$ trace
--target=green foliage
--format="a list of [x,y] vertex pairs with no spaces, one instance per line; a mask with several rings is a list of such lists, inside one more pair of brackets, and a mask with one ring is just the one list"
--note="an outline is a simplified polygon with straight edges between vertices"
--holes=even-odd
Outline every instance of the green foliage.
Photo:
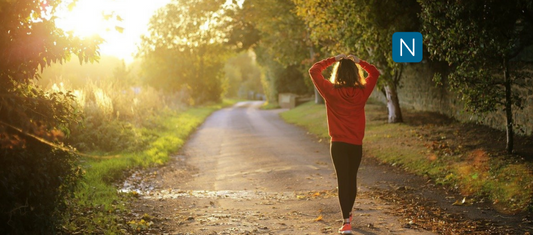
[[401,85],[402,64],[394,62],[392,58],[392,36],[394,32],[411,31],[418,31],[419,23],[417,16],[420,8],[415,0],[401,1],[403,0],[383,1],[349,0],[335,1],[321,0],[317,1],[293,0],[297,7],[296,13],[303,18],[310,29],[310,39],[325,51],[335,55],[340,53],[353,54],[374,64],[382,73],[378,82],[378,87],[387,97],[388,105],[395,108],[389,108],[389,122],[403,122],[399,104],[397,88]]
[[187,91],[192,98],[191,104],[202,104],[208,102],[220,102],[222,91],[222,70],[229,51],[224,47],[223,38],[223,32],[220,28],[223,1],[193,0],[195,1],[175,0],[158,11],[150,21],[148,36],[143,37],[139,55],[143,60],[143,76],[146,83],[156,88],[170,92]]
[[258,60],[262,70],[261,82],[264,89],[265,95],[267,99],[267,102],[272,103],[278,103],[278,97],[279,91],[277,90],[278,86],[278,82],[280,77],[283,70],[283,66],[277,62],[272,59],[269,54],[261,52],[261,46],[255,49],[258,56]]
[[[74,97],[73,106],[81,115],[81,120],[76,123],[72,123],[68,135],[67,142],[82,152],[101,152],[110,153],[122,151],[133,151],[143,149],[148,142],[152,141],[154,134],[147,130],[139,127],[152,127],[156,117],[170,109],[178,110],[185,106],[183,102],[187,100],[179,95],[173,96],[157,91],[150,87],[136,85],[137,74],[127,67],[116,58],[105,58],[111,64],[97,64],[88,66],[90,70],[83,66],[69,63],[53,66],[54,72],[44,72],[41,83],[52,91],[65,93],[70,90]],[[68,77],[58,76],[63,71]],[[75,81],[84,81],[82,86]],[[79,74],[83,71],[83,75]]]
[[80,62],[91,62],[98,59],[98,46],[102,41],[100,37],[79,38],[56,28],[53,15],[59,7],[71,1],[38,1],[22,0],[20,1],[0,1],[0,85],[0,137],[1,167],[2,206],[0,210],[0,233],[21,233],[25,234],[40,233],[52,233],[65,204],[63,200],[67,198],[78,174],[74,157],[59,144],[64,134],[69,132],[69,124],[78,120],[73,104],[73,95],[69,92],[45,92],[32,84],[38,71],[57,62],[61,63],[69,59],[71,55],[77,56]]
[[2,80],[2,85],[7,85],[8,78],[12,79],[18,82],[25,83],[29,82],[33,78],[39,67],[43,69],[52,63],[63,62],[69,59],[72,53],[77,56],[81,62],[85,62],[94,61],[97,57],[98,44],[102,42],[102,38],[96,37],[84,38],[82,39],[74,36],[70,33],[66,33],[56,27],[53,15],[63,2],[61,1],[48,1],[44,3],[27,0],[20,1],[2,1],[0,4],[1,22],[0,31],[2,33],[0,39],[0,57],[3,58],[0,64],[0,68]]
[[66,153],[62,150],[56,149],[33,139],[24,139],[26,147],[0,148],[0,192],[0,201],[0,234],[51,234],[61,218],[61,214],[65,209],[74,187],[81,173],[80,169],[76,167],[77,158],[72,154]]
[[226,21],[227,35],[227,44],[238,51],[248,50],[254,47],[261,40],[261,36],[259,30],[255,27],[254,23],[251,19],[255,17],[253,12],[249,10],[249,7],[245,8],[239,6],[234,2],[230,8],[226,9],[225,16],[232,20]]
[[269,0],[265,1],[249,0],[243,2],[242,7],[235,6],[228,16],[232,18],[229,24],[229,43],[243,50],[245,45],[252,47],[257,55],[257,60],[263,70],[262,80],[263,88],[269,102],[277,102],[278,93],[289,92],[301,94],[310,94],[313,86],[308,78],[307,71],[312,62],[310,58],[314,56],[314,49],[308,38],[307,28],[303,21],[294,14],[295,6],[291,0]]
[[[419,1],[422,6],[423,33],[428,50],[432,58],[448,62],[454,69],[448,78],[450,87],[461,94],[467,110],[477,113],[491,112],[499,110],[504,104],[505,97],[504,76],[504,60],[508,61],[517,55],[526,46],[531,43],[526,41],[533,39],[532,27],[533,21],[527,14],[531,14],[533,7],[529,1],[516,0],[512,2],[492,1],[473,1],[465,4],[454,2]],[[520,98],[514,92],[511,103],[519,104]]]
[[[0,108],[3,114],[0,118],[0,130],[4,130],[5,139],[15,138],[22,135],[34,135],[39,138],[43,138],[51,141],[58,140],[51,131],[59,129],[67,131],[70,123],[77,121],[78,117],[73,106],[74,98],[72,92],[46,92],[31,83],[21,83],[11,80],[5,83],[6,87],[0,87]],[[10,147],[10,143],[5,144],[0,147],[6,148]]]
[[84,152],[93,152],[91,151],[103,152],[132,151],[142,149],[153,136],[150,132],[137,128],[145,126],[150,127],[158,115],[163,113],[170,107],[180,107],[178,97],[168,97],[176,100],[167,103],[162,94],[149,87],[127,87],[118,83],[88,83],[84,89],[75,90],[76,94],[76,106],[83,114],[83,119],[78,123],[72,126],[68,142],[70,144]]
[[52,147],[50,143],[60,141],[64,136],[63,131],[68,131],[69,123],[77,119],[72,106],[73,99],[72,94],[60,92],[46,92],[29,84],[19,84],[7,91],[2,87],[0,108],[3,114],[0,118],[0,173],[0,182],[2,194],[0,199],[3,203],[0,209],[0,233],[50,233],[58,222],[58,216],[64,208],[66,199],[75,183],[79,173],[76,169],[76,159],[71,153]]
[[233,97],[246,98],[248,93],[248,92],[259,93],[263,93],[263,88],[261,82],[261,71],[255,60],[256,56],[252,50],[247,52],[244,52],[228,60],[224,67],[225,73],[225,79],[224,84],[226,97]]
[[467,111],[475,113],[484,113],[498,111],[502,109],[506,112],[507,144],[507,150],[512,153],[513,147],[513,123],[512,108],[521,108],[522,98],[513,85],[517,79],[524,78],[514,73],[510,61],[518,56],[523,49],[530,45],[533,38],[533,2],[524,0],[504,1],[473,1],[466,3],[451,1],[432,1],[418,0],[422,8],[421,17],[423,24],[422,33],[425,37],[425,41],[432,58],[448,62],[454,68],[447,79],[451,89],[459,93]]
[[117,151],[126,150],[133,151],[145,147],[150,136],[145,134],[143,135],[139,130],[135,129],[131,123],[117,120],[110,120],[101,122],[96,119],[88,119],[83,122],[83,126],[77,126],[73,129],[72,138],[68,140],[74,146],[81,151],[115,152]]
[[302,73],[301,67],[296,65],[291,65],[284,68],[281,72],[277,80],[277,89],[278,93],[291,93],[303,95],[304,94],[310,94],[311,89],[307,84],[311,84],[305,81],[310,81],[307,73]]
[[297,6],[297,14],[303,18],[310,29],[310,37],[312,41],[327,51],[334,54],[345,53],[353,53],[364,59],[376,64],[379,69],[383,70],[382,78],[385,82],[398,84],[399,80],[393,80],[395,75],[399,73],[400,65],[392,60],[392,33],[406,31],[416,31],[419,24],[416,16],[419,10],[418,4],[414,0],[406,1],[366,1],[362,0],[328,1],[315,1],[293,0]]
[[244,2],[241,11],[247,13],[248,20],[259,32],[260,38],[259,45],[264,48],[264,53],[268,53],[275,60],[284,66],[299,65],[303,61],[309,58],[309,50],[311,45],[308,42],[306,25],[298,16],[294,14],[295,6],[293,2],[289,0],[250,0]]
[[279,93],[311,94],[312,88],[312,84],[306,72],[302,72],[305,68],[301,65],[289,65],[287,66],[282,64],[273,58],[271,54],[265,52],[263,47],[256,47],[255,50],[258,56],[258,62],[261,66],[262,70],[261,82],[268,102],[277,103]]

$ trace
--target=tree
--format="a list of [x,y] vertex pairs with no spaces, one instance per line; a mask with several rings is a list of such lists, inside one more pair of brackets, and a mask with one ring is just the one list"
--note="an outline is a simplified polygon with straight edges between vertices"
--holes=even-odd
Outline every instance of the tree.
[[256,56],[254,52],[250,50],[251,51],[243,52],[234,57],[229,59],[225,66],[225,71],[226,81],[224,85],[226,88],[226,96],[233,97],[239,97],[241,98],[248,97],[248,93],[251,92],[254,94],[263,94],[263,88],[261,82],[261,71],[255,60]]
[[43,234],[52,233],[58,222],[61,210],[65,205],[65,201],[74,186],[79,172],[76,167],[76,157],[60,144],[64,133],[68,133],[69,123],[77,119],[72,105],[73,97],[70,93],[55,92],[46,92],[33,84],[38,72],[53,63],[67,61],[73,53],[82,62],[94,61],[98,59],[98,46],[102,41],[100,37],[80,38],[64,32],[56,27],[54,13],[63,5],[70,2],[58,1],[46,1],[21,0],[17,1],[0,1],[0,65],[0,192],[0,202],[0,234]]
[[422,7],[421,18],[423,22],[423,28],[422,32],[425,37],[425,41],[432,58],[448,62],[453,69],[448,78],[451,89],[459,93],[465,105],[467,111],[479,114],[497,111],[502,108],[506,115],[506,125],[507,144],[506,149],[510,154],[513,150],[513,108],[521,108],[521,97],[515,92],[513,83],[517,78],[517,70],[513,71],[510,63],[533,40],[533,2],[525,0],[499,1],[495,0],[477,1],[439,1],[419,0]]
[[223,0],[214,1],[200,0],[189,1],[181,0],[175,0],[158,11],[152,18],[149,25],[149,35],[142,38],[139,55],[143,60],[143,73],[145,82],[155,87],[171,92],[186,90],[191,95],[193,104],[201,104],[207,102],[220,100],[222,92],[222,73],[225,60],[229,52],[224,45],[224,32],[221,28],[221,22],[223,18]]
[[343,1],[315,1],[293,0],[297,6],[297,14],[304,19],[311,31],[310,38],[321,47],[332,54],[347,53],[353,53],[375,64],[382,72],[378,87],[387,98],[387,104],[389,111],[389,123],[403,122],[397,90],[400,85],[403,65],[396,63],[392,60],[392,33],[400,31],[417,31],[418,25],[417,15],[419,8],[415,0],[402,1],[398,0],[384,1],[347,0]]
[[312,88],[312,84],[307,74],[307,70],[310,66],[309,54],[310,44],[306,36],[307,32],[304,22],[294,14],[295,6],[291,0],[245,0],[241,7],[236,7],[230,15],[233,20],[230,24],[231,33],[229,42],[235,45],[239,48],[249,49],[240,47],[246,45],[253,49],[257,55],[257,61],[264,68],[263,85],[269,102],[273,102],[277,101],[277,95],[281,92],[290,92],[300,94],[306,94],[311,92]]

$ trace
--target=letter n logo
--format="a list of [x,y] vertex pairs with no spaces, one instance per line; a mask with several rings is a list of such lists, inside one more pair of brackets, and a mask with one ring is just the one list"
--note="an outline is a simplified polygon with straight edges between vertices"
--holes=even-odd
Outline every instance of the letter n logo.
[[392,37],[392,49],[393,61],[400,63],[417,63],[422,61],[423,47],[422,34],[418,32],[395,32]]

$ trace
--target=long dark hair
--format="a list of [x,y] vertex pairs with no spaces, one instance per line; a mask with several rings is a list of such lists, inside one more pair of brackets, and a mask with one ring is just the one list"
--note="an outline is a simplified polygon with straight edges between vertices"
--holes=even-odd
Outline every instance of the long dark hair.
[[365,82],[363,78],[363,74],[360,68],[356,65],[354,61],[350,59],[342,59],[334,66],[331,78],[331,82],[334,84],[335,88],[347,87],[364,88],[365,86]]

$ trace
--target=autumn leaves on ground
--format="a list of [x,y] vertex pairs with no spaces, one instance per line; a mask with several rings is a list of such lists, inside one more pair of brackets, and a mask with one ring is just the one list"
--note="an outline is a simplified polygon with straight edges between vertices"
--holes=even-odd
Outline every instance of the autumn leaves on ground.
[[[240,106],[216,112],[193,136],[175,158],[166,166],[138,172],[127,180],[126,188],[135,199],[131,201],[132,213],[127,216],[129,223],[143,233],[154,234],[164,233],[177,234],[294,234],[332,234],[340,223],[334,176],[328,154],[327,138],[316,137],[326,135],[324,106],[307,103],[295,109],[280,113],[284,119],[307,127],[314,135],[307,135],[279,122],[278,111],[261,111]],[[481,136],[493,133],[480,126],[470,126],[469,131],[479,132],[471,136],[463,136],[460,143],[473,147],[474,151],[462,151],[467,156],[461,161],[444,147],[434,148],[434,137],[450,145],[458,144],[444,136],[466,126],[437,114],[406,111],[406,125],[390,125],[384,120],[386,107],[373,102],[366,107],[369,119],[367,135],[375,137],[366,142],[365,159],[360,169],[359,193],[354,212],[354,231],[363,234],[459,234],[527,234],[533,227],[530,213],[513,211],[519,201],[501,196],[498,200],[491,199],[493,194],[472,193],[470,184],[452,178],[448,175],[458,171],[458,178],[479,174],[495,174],[488,171],[459,172],[454,166],[478,165],[480,160],[469,156],[477,154],[496,154],[474,141]],[[508,175],[504,180],[519,184],[526,175],[520,175],[518,179]],[[500,167],[528,167],[529,163],[524,162],[510,166],[502,162]],[[507,195],[520,194],[520,187],[508,190]],[[388,128],[388,136],[380,132],[380,128]],[[481,178],[477,184],[492,183]],[[396,159],[382,159],[388,156],[400,156]],[[527,146],[520,146],[521,150],[528,151]],[[435,176],[428,172],[441,172]],[[442,165],[449,165],[444,171]],[[270,142],[262,142],[265,137]],[[308,126],[302,123],[315,123]]]

